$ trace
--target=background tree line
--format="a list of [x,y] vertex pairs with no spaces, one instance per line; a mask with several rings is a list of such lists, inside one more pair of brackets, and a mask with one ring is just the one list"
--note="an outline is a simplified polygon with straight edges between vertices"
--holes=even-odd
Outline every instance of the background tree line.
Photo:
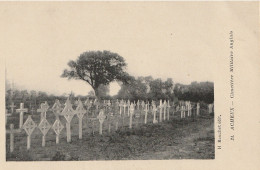
[[[214,84],[211,82],[193,82],[188,85],[178,83],[174,84],[173,80],[170,78],[164,81],[160,78],[154,79],[150,76],[145,77],[132,77],[129,84],[120,84],[121,88],[118,92],[118,94],[114,96],[109,96],[109,85],[102,85],[98,88],[101,100],[112,100],[121,99],[133,101],[141,100],[148,101],[154,100],[156,101],[161,99],[164,100],[166,99],[172,101],[177,102],[180,100],[188,100],[192,102],[196,102],[213,103],[214,99]],[[19,103],[23,102],[27,108],[38,106],[45,101],[48,101],[49,105],[54,104],[56,98],[60,100],[60,101],[64,103],[68,96],[76,100],[79,96],[82,100],[86,100],[88,98],[95,99],[95,95],[93,91],[91,91],[85,95],[75,95],[72,91],[70,94],[56,95],[48,94],[45,92],[32,90],[30,91],[13,89],[15,90],[7,89],[6,92],[6,106],[10,105],[12,100],[15,103],[16,107],[19,107]]]

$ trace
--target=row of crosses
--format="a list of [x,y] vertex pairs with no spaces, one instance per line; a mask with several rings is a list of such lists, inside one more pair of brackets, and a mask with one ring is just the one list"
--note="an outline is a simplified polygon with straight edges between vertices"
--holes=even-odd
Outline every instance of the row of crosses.
[[[90,106],[91,105],[87,104],[92,102],[85,102],[85,105],[87,105],[87,110],[85,109],[83,104],[79,98],[77,101],[77,108],[74,110],[72,107],[71,101],[68,98],[65,103],[65,106],[62,110],[62,104],[57,99],[51,109],[47,102],[41,104],[39,109],[36,111],[41,113],[41,120],[38,126],[35,123],[32,119],[30,114],[24,124],[22,123],[23,117],[23,113],[28,112],[28,109],[24,107],[23,103],[20,104],[20,108],[15,110],[20,113],[19,129],[15,130],[12,124],[8,133],[12,134],[16,132],[21,132],[20,129],[24,129],[27,134],[27,149],[30,149],[31,139],[31,135],[37,126],[42,134],[42,146],[45,147],[45,137],[49,130],[52,128],[56,134],[56,143],[59,143],[59,138],[60,134],[64,128],[64,125],[60,122],[59,116],[64,116],[67,122],[66,121],[67,138],[67,142],[71,142],[71,138],[70,123],[76,113],[79,120],[79,139],[82,139],[82,121],[84,116],[88,111]],[[156,118],[156,113],[159,109],[159,121],[162,122],[162,111],[164,108],[164,120],[169,120],[169,111],[171,106],[169,101],[164,101],[160,100],[160,105],[156,106],[155,102],[152,100],[152,113],[154,117],[153,123],[158,123],[158,120]],[[134,114],[136,118],[140,118],[140,112],[134,112],[136,105],[141,102],[132,103],[128,100],[127,102],[122,100],[119,103],[118,99],[115,105],[120,108],[120,114],[122,106],[124,108],[128,107],[129,116],[130,116],[129,124],[129,128],[132,128],[132,121]],[[105,114],[103,109],[101,109],[98,116],[96,118],[100,123],[100,127],[99,132],[102,136],[102,125],[104,121],[107,117]],[[49,109],[53,112],[56,118],[56,119],[52,127],[46,118],[46,113]],[[149,102],[145,104],[142,100],[141,105],[145,113],[145,125],[147,122],[147,115],[149,108]],[[188,112],[192,108],[190,102],[185,102],[186,108],[187,106]],[[180,109],[181,113],[186,110],[182,104]],[[199,103],[197,103],[197,116],[199,113]],[[109,106],[109,102],[107,101],[107,102]]]

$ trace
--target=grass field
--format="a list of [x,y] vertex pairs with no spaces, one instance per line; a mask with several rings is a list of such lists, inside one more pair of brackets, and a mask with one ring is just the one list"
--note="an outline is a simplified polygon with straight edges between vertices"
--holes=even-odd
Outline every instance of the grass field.
[[[15,148],[13,153],[9,153],[9,135],[6,135],[6,161],[29,161],[70,160],[150,160],[173,159],[214,159],[215,155],[214,122],[214,116],[202,112],[200,117],[192,117],[181,119],[178,112],[170,116],[170,120],[156,124],[152,124],[153,115],[148,114],[148,123],[144,126],[144,114],[139,118],[133,118],[133,129],[128,129],[129,117],[121,117],[113,116],[109,121],[105,121],[103,134],[101,137],[98,133],[99,123],[97,119],[93,125],[86,115],[83,119],[83,140],[78,140],[78,118],[75,116],[72,121],[72,139],[71,143],[67,143],[66,138],[66,128],[62,132],[59,145],[55,143],[55,133],[51,128],[46,137],[46,146],[41,148],[41,142],[42,136],[40,131],[37,127],[32,135],[31,146],[30,150],[26,150],[26,134],[24,130],[20,133],[15,135]],[[8,123],[14,123],[16,129],[18,126],[18,115],[10,118]],[[53,114],[49,113],[46,118],[52,125],[55,119]],[[40,119],[39,115],[33,115],[32,118],[38,125]],[[115,130],[115,121],[119,123],[117,132]],[[110,121],[112,131],[108,133],[108,127]],[[61,121],[65,127],[65,120],[62,116]],[[26,115],[24,119],[28,117]],[[95,133],[92,133],[93,129]]]

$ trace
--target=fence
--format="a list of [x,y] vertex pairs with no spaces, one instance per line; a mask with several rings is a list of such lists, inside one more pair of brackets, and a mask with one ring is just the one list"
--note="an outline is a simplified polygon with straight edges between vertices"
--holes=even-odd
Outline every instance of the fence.
[[[109,135],[113,130],[116,131],[121,128],[138,128],[140,125],[150,123],[155,124],[177,118],[184,119],[187,117],[195,117],[200,116],[200,103],[194,104],[190,102],[182,102],[178,105],[173,105],[171,106],[169,101],[164,101],[160,100],[160,104],[158,105],[154,102],[151,103],[142,101],[143,102],[132,103],[129,101],[117,101],[113,104],[109,101],[105,101],[102,104],[96,101],[93,102],[89,100],[83,103],[79,98],[74,105],[72,104],[69,97],[63,106],[57,99],[51,109],[47,102],[41,104],[39,109],[36,111],[41,115],[29,115],[24,123],[24,113],[28,113],[28,109],[24,107],[23,103],[20,104],[20,108],[15,110],[19,115],[19,128],[15,129],[14,124],[10,124],[10,129],[6,129],[6,133],[10,135],[10,152],[13,152],[15,147],[14,138],[15,134],[25,135],[24,130],[27,136],[27,149],[31,149],[31,140],[37,138],[41,135],[42,141],[42,147],[45,147],[46,143],[46,136],[49,135],[56,138],[56,144],[59,144],[61,138],[66,138],[68,143],[71,142],[72,133],[78,133],[79,140],[81,140],[83,135],[83,130],[93,134],[98,131],[101,136],[106,131]],[[6,122],[8,121],[7,117],[14,116],[6,111]],[[212,113],[213,104],[210,104],[208,112]],[[38,123],[36,118],[40,119]],[[67,132],[64,133],[64,127]],[[54,134],[50,132],[51,128]],[[37,133],[36,129],[40,130]]]

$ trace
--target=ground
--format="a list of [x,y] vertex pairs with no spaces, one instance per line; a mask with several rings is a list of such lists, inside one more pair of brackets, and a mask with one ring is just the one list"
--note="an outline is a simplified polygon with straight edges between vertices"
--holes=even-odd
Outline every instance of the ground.
[[[51,128],[46,137],[46,146],[41,148],[41,135],[38,128],[32,137],[31,149],[26,151],[26,135],[24,131],[21,133],[15,135],[15,149],[13,153],[9,153],[9,135],[6,135],[7,141],[6,147],[7,151],[6,156],[6,161],[29,161],[64,160],[150,160],[173,159],[214,159],[215,155],[214,136],[214,116],[212,115],[204,114],[198,117],[191,117],[183,119],[179,119],[178,111],[175,115],[171,115],[170,120],[155,124],[152,123],[152,115],[149,115],[147,125],[143,124],[143,117],[138,119],[134,119],[133,129],[129,129],[127,124],[129,120],[125,117],[124,124],[119,123],[119,127],[117,131],[115,131],[115,127],[111,124],[111,133],[108,132],[108,120],[104,125],[104,130],[102,136],[98,134],[98,122],[96,122],[94,129],[95,133],[92,132],[92,123],[87,122],[87,118],[83,120],[83,140],[78,140],[78,130],[77,126],[72,126],[72,139],[71,143],[66,143],[66,135],[64,129],[59,144],[55,144],[55,134]],[[72,124],[77,124],[77,118],[74,117]],[[34,121],[38,115],[33,116]],[[53,120],[49,122],[53,124]]]

